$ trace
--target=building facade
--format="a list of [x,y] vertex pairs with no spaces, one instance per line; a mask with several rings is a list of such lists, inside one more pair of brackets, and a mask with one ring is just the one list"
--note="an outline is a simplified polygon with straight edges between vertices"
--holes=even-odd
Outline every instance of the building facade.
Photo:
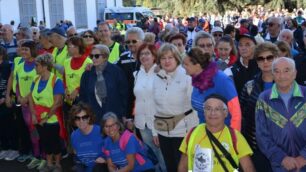
[[122,0],[0,0],[0,22],[3,24],[8,24],[14,19],[16,27],[20,22],[22,26],[28,26],[33,18],[35,22],[44,21],[49,29],[53,27],[62,20],[70,20],[78,29],[85,28],[93,29],[96,25],[97,19],[101,19],[105,7],[122,7]]

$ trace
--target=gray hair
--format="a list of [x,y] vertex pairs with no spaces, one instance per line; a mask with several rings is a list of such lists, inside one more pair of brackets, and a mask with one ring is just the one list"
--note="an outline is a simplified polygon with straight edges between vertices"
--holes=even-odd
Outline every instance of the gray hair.
[[72,26],[68,27],[68,29],[66,31],[66,33],[73,29],[75,30],[77,29],[73,26]]
[[33,39],[33,35],[32,30],[28,27],[21,27],[18,29],[18,33],[22,33],[23,34],[23,38],[26,39]]
[[123,133],[125,129],[123,124],[121,124],[123,123],[119,121],[119,119],[115,113],[111,112],[108,112],[104,114],[101,121],[101,128],[104,128],[105,124],[107,121],[107,120],[111,119],[115,121],[114,122],[119,126],[119,133],[121,134]]
[[296,70],[296,66],[295,61],[291,58],[285,57],[281,57],[279,58],[275,58],[277,59],[273,60],[272,65],[272,73],[274,73],[275,67],[278,63],[282,61],[286,61],[291,67],[293,70]]
[[[226,104],[222,101],[216,98],[213,99],[216,99],[222,102],[223,107],[227,112],[228,110],[228,108]],[[213,98],[209,98],[203,103],[203,107],[207,106],[206,105],[207,100],[214,98],[212,97]]]
[[192,47],[196,47],[197,45],[198,40],[202,38],[210,38],[214,46],[215,44],[215,43],[214,39],[211,34],[208,33],[204,31],[200,31],[196,33],[194,40],[193,39]]
[[101,44],[97,44],[93,46],[92,51],[93,49],[97,49],[102,53],[104,53],[108,55],[109,57],[110,52],[109,48],[105,45]]
[[43,66],[47,66],[48,71],[51,71],[53,66],[53,56],[49,53],[44,53],[46,54],[42,54],[40,55],[35,58],[35,62],[36,62],[42,65]]
[[13,25],[8,24],[4,24],[2,27],[2,29],[5,28],[11,31],[12,33],[14,30],[12,26]]
[[143,41],[145,36],[143,30],[141,28],[137,27],[132,27],[130,28],[126,31],[125,38],[126,41],[128,36],[130,34],[137,34],[139,40]]
[[282,22],[283,22],[281,18],[279,17],[270,17],[268,20],[268,22],[272,22],[270,21],[277,23],[281,26],[282,26]]
[[293,32],[291,30],[287,29],[282,29],[280,32],[279,37],[278,35],[278,40],[280,40],[281,35],[285,33],[289,33],[291,37],[292,40],[293,38]]

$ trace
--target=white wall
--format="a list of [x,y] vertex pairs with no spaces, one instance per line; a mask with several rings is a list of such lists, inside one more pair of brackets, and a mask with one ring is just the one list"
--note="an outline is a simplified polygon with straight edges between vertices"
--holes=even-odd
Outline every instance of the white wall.
[[123,5],[123,0],[106,0],[106,6],[107,8],[112,7],[122,7]]
[[97,14],[96,10],[97,10],[96,4],[96,0],[89,0],[85,1],[87,2],[87,17],[88,25],[88,29],[92,29],[96,26]]
[[72,0],[63,0],[64,15],[64,19],[67,20],[73,21],[72,22],[74,25],[75,23],[75,16],[74,5],[74,1]]
[[15,22],[16,27],[20,22],[19,4],[18,0],[0,0],[0,18],[0,22],[3,24],[9,24],[11,20],[14,20]]

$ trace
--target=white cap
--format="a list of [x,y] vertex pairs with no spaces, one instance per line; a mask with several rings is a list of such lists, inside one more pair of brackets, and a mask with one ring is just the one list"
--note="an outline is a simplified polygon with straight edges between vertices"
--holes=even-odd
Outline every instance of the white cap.
[[217,26],[213,28],[211,32],[211,33],[218,32],[222,32],[223,34],[223,29],[220,27]]

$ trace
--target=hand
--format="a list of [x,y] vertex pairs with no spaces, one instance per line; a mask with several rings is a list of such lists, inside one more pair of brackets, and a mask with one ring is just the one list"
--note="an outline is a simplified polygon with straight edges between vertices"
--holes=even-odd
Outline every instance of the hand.
[[5,102],[7,107],[10,107],[8,108],[12,107],[12,101],[10,96],[6,96]]
[[70,99],[73,103],[75,99],[78,95],[80,93],[75,89],[70,95]]
[[86,68],[85,69],[86,71],[90,71],[93,65],[94,64],[87,64]]
[[28,101],[27,100],[26,96],[25,98],[19,96],[18,99],[19,103],[23,106],[26,106]]
[[47,122],[48,118],[49,117],[47,117],[43,118],[40,122],[39,125],[43,126],[43,124]]
[[299,156],[295,158],[297,162],[297,168],[300,169],[306,165],[306,159],[304,157],[300,156]]
[[94,161],[97,163],[106,163],[105,159],[101,157],[99,157]]
[[156,146],[159,147],[159,141],[158,136],[153,136],[153,141]]
[[282,160],[282,161],[281,165],[287,170],[289,171],[295,169],[299,168],[298,167],[298,164],[295,158],[287,156]]

